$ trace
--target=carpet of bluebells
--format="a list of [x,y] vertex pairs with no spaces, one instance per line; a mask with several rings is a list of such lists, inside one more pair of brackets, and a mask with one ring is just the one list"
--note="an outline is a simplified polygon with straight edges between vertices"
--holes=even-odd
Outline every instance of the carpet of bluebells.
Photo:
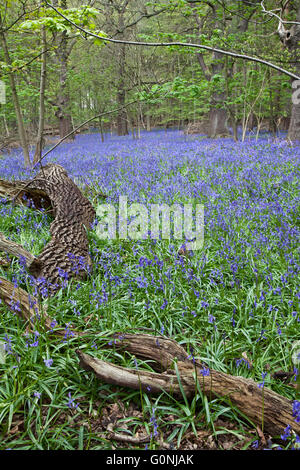
[[[262,448],[293,449],[299,447],[299,440],[290,427],[282,430],[282,435],[263,440],[253,424],[231,404],[217,399],[209,401],[200,394],[190,403],[163,393],[158,397],[139,391],[127,390],[102,383],[79,367],[75,350],[79,347],[86,353],[128,367],[150,369],[152,364],[104,347],[111,339],[111,334],[123,332],[161,334],[174,339],[185,347],[191,358],[201,361],[209,368],[254,379],[261,388],[265,386],[293,400],[295,421],[300,421],[299,364],[293,355],[300,340],[299,281],[299,174],[300,146],[266,135],[257,141],[250,137],[244,142],[236,143],[231,139],[210,140],[202,136],[186,136],[181,131],[143,132],[140,139],[107,135],[103,144],[98,133],[77,136],[74,142],[60,145],[44,161],[61,163],[95,207],[106,202],[118,205],[119,196],[127,196],[129,203],[199,203],[205,206],[205,231],[203,248],[187,256],[178,255],[182,240],[100,240],[97,236],[96,221],[88,234],[94,269],[85,281],[69,280],[61,273],[63,287],[56,296],[42,299],[47,305],[53,328],[65,328],[64,340],[53,340],[36,321],[36,331],[30,333],[19,316],[17,299],[11,299],[16,315],[0,304],[0,340],[7,356],[0,366],[0,449],[95,449],[126,448],[125,444],[107,439],[107,428],[133,436],[150,436],[148,449],[159,449],[162,441],[174,449],[207,448]],[[52,218],[45,212],[35,211],[34,207],[12,206],[1,201],[0,231],[37,255],[50,238],[49,228]],[[0,266],[0,274],[36,296],[35,280],[25,271],[24,260],[11,259],[9,265]],[[8,180],[32,178],[32,172],[24,169],[21,152],[0,156],[0,177]],[[72,333],[72,328],[89,331],[90,335],[79,341]],[[145,449],[144,444],[128,446]],[[104,201],[101,192],[109,197]]]

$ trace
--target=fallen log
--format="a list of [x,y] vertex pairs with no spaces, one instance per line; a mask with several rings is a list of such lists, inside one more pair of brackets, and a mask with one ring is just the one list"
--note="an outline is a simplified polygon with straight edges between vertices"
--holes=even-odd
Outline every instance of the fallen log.
[[[137,390],[141,389],[148,393],[159,393],[163,390],[180,398],[183,390],[187,398],[195,396],[195,385],[198,385],[203,393],[210,398],[218,397],[234,405],[254,423],[262,428],[272,436],[280,436],[288,424],[296,433],[300,435],[300,423],[296,422],[293,413],[293,402],[268,388],[260,386],[252,380],[239,376],[234,376],[210,369],[189,359],[187,352],[173,340],[143,334],[135,335],[125,334],[119,336],[118,340],[114,341],[113,347],[130,352],[136,356],[153,360],[159,368],[163,368],[165,372],[159,373],[126,368],[108,363],[77,350],[77,354],[80,360],[80,364],[86,371],[91,371],[100,379],[111,384],[132,388]],[[174,368],[175,362],[177,364],[178,376]]]
[[28,198],[33,198],[36,207],[42,207],[43,201],[50,205],[55,218],[50,227],[51,239],[37,258],[35,262],[29,265],[28,270],[35,278],[40,279],[41,295],[43,295],[45,282],[46,281],[48,294],[53,295],[66,280],[74,276],[85,278],[92,265],[89,253],[88,241],[86,232],[95,218],[95,210],[91,204],[68,175],[64,168],[56,164],[49,164],[44,166],[30,182],[19,181],[13,182],[0,181],[0,196],[19,202],[24,203],[24,195]]
[[28,204],[28,200],[32,200],[36,209],[43,208],[47,209],[51,208],[51,204],[49,198],[45,192],[41,189],[29,188],[28,182],[24,181],[7,181],[0,178],[0,198],[4,199],[9,202],[9,201],[13,201],[19,204],[26,205]]
[[[129,369],[95,358],[79,350],[75,351],[79,358],[81,367],[88,371],[92,371],[102,381],[115,385],[132,388],[137,390],[141,389],[150,394],[160,393],[164,390],[173,395],[182,397],[182,389],[188,398],[192,398],[195,393],[195,385],[199,387],[204,394],[210,398],[218,397],[234,405],[256,425],[261,427],[272,436],[281,435],[288,424],[299,436],[300,432],[300,424],[295,421],[292,401],[280,395],[266,387],[261,388],[253,380],[238,376],[234,376],[210,369],[196,362],[191,361],[185,349],[175,341],[161,336],[154,336],[146,334],[120,334],[114,336],[113,341],[107,347],[129,352],[137,357],[153,360],[153,369],[161,372],[151,372],[140,369]],[[55,336],[63,337],[65,333],[65,328],[53,330],[46,306],[38,303],[37,299],[5,279],[0,277],[0,297],[5,304],[15,315],[16,311],[20,317],[29,322],[32,329],[36,329],[36,321],[41,322],[45,330]],[[84,336],[91,333],[77,331],[72,328],[72,334],[77,337]],[[174,368],[175,362],[178,372],[178,376]]]

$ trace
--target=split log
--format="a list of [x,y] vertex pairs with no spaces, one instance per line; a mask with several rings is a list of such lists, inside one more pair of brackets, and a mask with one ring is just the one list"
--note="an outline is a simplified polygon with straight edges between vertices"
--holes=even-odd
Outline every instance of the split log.
[[39,285],[43,286],[46,280],[49,294],[55,293],[61,286],[63,281],[74,276],[85,278],[92,265],[89,253],[88,241],[86,232],[95,218],[95,211],[88,199],[84,197],[80,190],[68,175],[64,168],[56,164],[48,164],[42,168],[32,181],[26,183],[22,181],[12,183],[0,181],[0,196],[7,197],[11,200],[17,198],[19,203],[24,195],[28,197],[38,199],[37,204],[41,204],[43,198],[50,204],[55,218],[50,227],[51,239],[37,258],[37,261],[29,266],[29,272],[39,280]]
[[[111,384],[132,388],[137,390],[141,389],[148,393],[159,393],[163,390],[176,396],[182,396],[182,388],[189,399],[195,395],[195,380],[202,391],[207,397],[220,398],[234,405],[254,423],[273,436],[282,434],[288,424],[296,433],[300,435],[300,423],[296,423],[293,413],[293,402],[266,387],[259,387],[257,383],[252,380],[239,376],[234,376],[210,369],[207,376],[207,369],[200,364],[192,362],[183,348],[174,341],[160,337],[145,335],[133,335],[125,334],[119,336],[119,340],[115,341],[114,348],[125,350],[137,356],[155,361],[158,367],[165,369],[164,373],[159,373],[127,368],[111,364],[93,357],[78,350],[77,354],[80,360],[80,365],[86,370],[91,371],[100,379]],[[174,361],[176,361],[180,380],[180,384],[174,368]]]
[[27,205],[29,199],[33,201],[34,207],[38,209],[43,208],[49,209],[51,206],[50,200],[47,194],[43,190],[39,189],[31,188],[28,186],[28,182],[24,181],[7,181],[0,178],[0,197],[8,201],[13,201],[19,204]]

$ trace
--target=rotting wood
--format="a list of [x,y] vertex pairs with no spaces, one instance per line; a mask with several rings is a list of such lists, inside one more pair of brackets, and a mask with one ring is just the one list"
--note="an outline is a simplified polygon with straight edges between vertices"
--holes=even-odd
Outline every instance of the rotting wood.
[[[161,367],[165,369],[165,373],[159,373],[127,368],[108,363],[77,350],[77,354],[80,360],[80,365],[86,370],[91,371],[100,379],[111,384],[132,388],[137,390],[141,389],[148,393],[160,393],[164,390],[175,396],[182,396],[181,388],[182,387],[187,397],[192,398],[195,393],[196,380],[202,392],[210,398],[218,398],[223,399],[235,406],[255,424],[262,427],[272,436],[281,435],[288,424],[296,433],[300,434],[300,423],[296,423],[293,413],[293,401],[286,398],[266,387],[262,387],[253,380],[238,376],[233,376],[210,368],[208,376],[206,367],[190,360],[183,348],[174,341],[160,337],[145,335],[134,335],[124,334],[114,341],[113,347],[127,351],[139,357],[155,361]],[[174,369],[170,369],[176,360],[181,383],[181,387]]]
[[13,201],[19,204],[26,205],[28,204],[28,199],[32,200],[36,209],[44,208],[48,209],[51,205],[50,200],[47,194],[41,189],[33,188],[29,186],[27,181],[7,181],[0,178],[0,198],[4,199],[9,202]]
[[[93,357],[79,350],[76,351],[80,360],[80,364],[86,371],[91,371],[103,381],[115,385],[132,388],[137,390],[141,389],[150,394],[160,393],[164,390],[176,396],[182,397],[181,389],[174,368],[174,362],[176,361],[182,387],[187,397],[192,398],[195,393],[195,371],[197,371],[197,382],[202,392],[210,398],[217,397],[233,404],[256,425],[264,426],[264,430],[273,436],[282,434],[288,424],[296,433],[300,434],[300,423],[296,423],[294,418],[292,401],[280,395],[266,387],[261,388],[253,380],[238,376],[234,376],[210,369],[208,375],[202,374],[207,368],[200,364],[192,362],[184,348],[174,341],[163,337],[144,334],[119,334],[114,336],[111,346],[118,350],[126,351],[139,357],[153,361],[154,369],[160,370],[160,373],[145,371],[141,369],[131,369],[112,364]],[[0,297],[10,310],[29,322],[32,329],[36,329],[36,320],[43,324],[46,331],[50,331],[55,336],[64,336],[65,332],[64,328],[53,330],[51,326],[51,320],[44,305],[38,305],[37,299],[5,279],[0,278]],[[80,337],[90,333],[77,331],[72,329],[73,336]]]
[[3,303],[15,314],[17,313],[21,318],[29,323],[33,328],[36,320],[42,318],[45,326],[47,330],[51,329],[50,322],[51,324],[51,319],[47,315],[45,306],[41,307],[37,299],[21,288],[19,287],[15,287],[15,285],[2,277],[0,277],[0,297]]

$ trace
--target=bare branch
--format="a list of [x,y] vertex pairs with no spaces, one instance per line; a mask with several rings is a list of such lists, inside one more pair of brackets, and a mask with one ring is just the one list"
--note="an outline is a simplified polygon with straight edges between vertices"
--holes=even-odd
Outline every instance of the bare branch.
[[287,24],[300,25],[300,22],[298,21],[294,21],[282,20],[281,16],[280,16],[274,11],[279,11],[281,14],[286,7],[286,5],[284,5],[283,9],[270,10],[266,10],[264,6],[264,2],[262,0],[261,5],[262,9],[262,13],[266,14],[270,16],[275,17],[278,19],[281,24]]
[[53,5],[46,1],[45,3],[76,28],[83,32],[87,35],[100,39],[105,42],[109,42],[114,43],[140,46],[153,47],[165,47],[176,46],[202,49],[221,54],[237,58],[244,60],[255,62],[263,64],[276,70],[297,80],[299,80],[300,76],[297,75],[272,63],[263,60],[256,57],[246,55],[224,50],[204,45],[198,44],[178,42],[170,42],[165,43],[155,42],[144,42],[120,40],[109,38],[104,38],[81,27],[77,25],[64,15],[58,10]]

